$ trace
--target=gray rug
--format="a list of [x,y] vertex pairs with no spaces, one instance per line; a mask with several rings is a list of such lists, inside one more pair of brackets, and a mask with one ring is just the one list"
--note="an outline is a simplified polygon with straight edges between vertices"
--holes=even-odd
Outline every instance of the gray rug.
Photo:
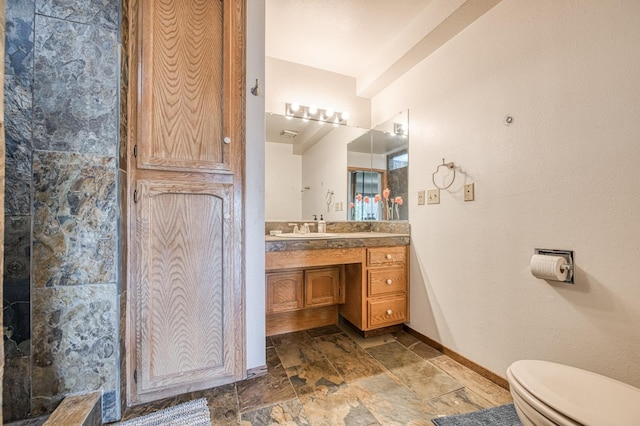
[[211,426],[210,414],[206,399],[202,398],[181,404],[147,415],[116,424],[122,426]]
[[485,409],[478,411],[465,414],[443,417],[431,420],[437,426],[522,426],[516,412],[513,404],[507,404],[501,406]]

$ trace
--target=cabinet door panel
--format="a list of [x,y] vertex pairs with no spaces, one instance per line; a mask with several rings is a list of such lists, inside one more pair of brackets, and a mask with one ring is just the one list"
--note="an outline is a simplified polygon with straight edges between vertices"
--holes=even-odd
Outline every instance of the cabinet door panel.
[[303,271],[291,272],[268,273],[267,278],[266,313],[284,312],[303,308],[304,303],[303,296]]
[[228,382],[234,375],[234,349],[237,330],[234,329],[235,307],[233,293],[233,245],[231,219],[232,197],[232,185],[195,183],[182,184],[142,181],[138,183],[137,228],[135,252],[138,266],[135,299],[137,326],[136,346],[137,387],[138,395],[172,388],[177,394],[189,384],[218,383],[226,377]]
[[138,146],[138,168],[214,172],[233,171],[229,162],[230,146],[222,142],[226,136],[230,137],[234,144],[240,143],[231,123],[231,111],[235,106],[231,99],[236,87],[232,56],[228,50],[236,45],[241,36],[235,33],[234,22],[227,22],[228,9],[236,7],[234,1],[188,0],[141,0],[141,27],[143,34],[140,44],[141,58],[140,136]]
[[338,267],[327,268],[305,271],[305,307],[315,307],[331,305],[339,303],[339,282],[340,276]]

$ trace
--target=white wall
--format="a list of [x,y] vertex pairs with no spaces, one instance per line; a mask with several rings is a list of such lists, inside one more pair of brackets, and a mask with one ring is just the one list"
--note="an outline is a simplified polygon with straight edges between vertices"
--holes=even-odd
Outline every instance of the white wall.
[[266,142],[265,161],[267,165],[265,173],[265,217],[267,221],[288,220],[294,220],[302,218],[302,199],[305,194],[301,192],[302,187],[302,156],[293,154],[293,145],[280,143]]
[[[570,364],[640,386],[640,192],[640,4],[637,0],[537,0],[504,0],[372,100],[373,122],[379,122],[397,111],[410,108],[411,124],[409,180],[412,235],[411,283],[411,327],[503,376],[511,361],[533,357]],[[534,279],[529,272],[529,261],[535,247],[575,250],[578,271],[575,286]],[[451,191],[441,192],[441,204],[418,206],[416,191],[431,187],[431,174],[444,157],[461,168]],[[463,182],[475,182],[476,201],[463,203],[460,188]],[[515,117],[511,127],[502,123],[506,114]]]
[[321,109],[332,108],[339,112],[349,111],[348,125],[370,129],[370,100],[356,96],[356,82],[355,78],[269,57],[266,60],[266,111],[278,114],[285,114],[285,103],[297,102],[306,106],[315,105]]
[[[309,186],[311,189],[303,194],[302,215],[302,220],[311,220],[313,216],[322,214],[325,220],[347,220],[348,203],[347,198],[347,144],[363,134],[365,130],[359,128],[345,127],[340,126],[326,136],[311,148],[305,152],[302,158],[302,187]],[[328,213],[327,208],[327,193],[330,189],[333,193]],[[335,207],[336,202],[344,203],[342,210],[336,212]]]
[[250,89],[258,78],[264,88],[265,50],[264,41],[265,21],[264,0],[253,0],[247,3],[247,20],[246,125],[245,214],[245,307],[247,369],[265,366],[265,289],[264,220],[265,132],[265,124],[264,91],[257,97],[250,94]]

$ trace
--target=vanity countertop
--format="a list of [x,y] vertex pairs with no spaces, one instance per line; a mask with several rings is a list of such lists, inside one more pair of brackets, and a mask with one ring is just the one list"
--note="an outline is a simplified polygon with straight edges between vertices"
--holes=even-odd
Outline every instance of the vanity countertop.
[[404,245],[409,245],[410,241],[410,235],[403,233],[369,232],[345,232],[343,233],[334,233],[325,237],[319,238],[311,238],[302,234],[299,238],[291,237],[287,238],[269,235],[265,236],[265,247],[266,251],[285,251],[326,249],[335,248],[370,247],[378,247]]

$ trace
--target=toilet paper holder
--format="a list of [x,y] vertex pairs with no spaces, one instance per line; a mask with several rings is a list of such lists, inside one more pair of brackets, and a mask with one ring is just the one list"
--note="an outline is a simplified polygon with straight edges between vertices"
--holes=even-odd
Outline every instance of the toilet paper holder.
[[566,259],[567,263],[561,266],[561,270],[562,269],[567,271],[567,278],[562,282],[568,283],[575,284],[574,279],[574,254],[573,250],[568,250],[546,249],[534,248],[534,254],[539,255],[560,256]]

